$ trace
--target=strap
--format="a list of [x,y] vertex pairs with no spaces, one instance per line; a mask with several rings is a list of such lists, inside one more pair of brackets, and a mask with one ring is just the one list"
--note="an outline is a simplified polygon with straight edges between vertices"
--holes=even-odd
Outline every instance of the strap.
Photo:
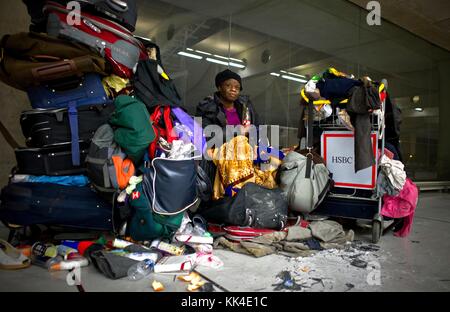
[[308,104],[308,110],[307,131],[307,144],[308,154],[306,155],[307,159],[306,166],[305,178],[310,180],[311,176],[311,173],[313,165],[312,159],[313,157],[311,153],[313,148],[313,129],[314,109],[314,105],[311,100]]
[[170,116],[171,112],[171,110],[170,106],[166,106],[165,105],[163,114],[166,131],[167,139],[168,142],[170,143],[174,142],[172,141],[177,139],[177,137],[175,136],[173,136],[173,124]]
[[305,177],[306,179],[310,179],[311,178],[311,174],[313,166],[312,157],[307,156],[306,168]]
[[152,120],[154,124],[158,124],[161,117],[162,116],[161,111],[161,105],[160,107],[159,105],[155,107],[153,112],[151,116],[151,120]]
[[313,128],[314,110],[313,103],[310,101],[308,104],[308,111],[307,130],[307,149],[308,149],[310,153],[313,147]]
[[19,148],[19,144],[17,142],[8,130],[4,125],[0,119],[0,131],[9,145],[14,149]]
[[74,166],[80,166],[80,150],[79,145],[78,122],[78,118],[77,114],[76,101],[71,101],[73,102],[69,102],[68,109],[69,121],[71,133],[71,146],[72,158],[72,162]]

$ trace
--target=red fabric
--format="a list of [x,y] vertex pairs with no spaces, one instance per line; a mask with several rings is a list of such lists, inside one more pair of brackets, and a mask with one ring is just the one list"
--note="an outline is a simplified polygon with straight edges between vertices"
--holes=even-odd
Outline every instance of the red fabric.
[[381,102],[384,102],[387,97],[387,95],[386,91],[384,91],[380,93],[380,98]]
[[[394,153],[389,150],[386,147],[384,150],[384,155],[386,155],[389,159],[393,160],[394,158]],[[382,155],[381,154],[381,149],[378,149],[378,158],[380,159]]]
[[408,178],[407,179],[404,187],[398,196],[393,196],[385,195],[383,199],[384,203],[381,212],[383,216],[396,219],[405,218],[403,227],[399,231],[395,233],[395,236],[402,237],[407,237],[410,233],[412,227],[415,211],[417,205],[418,199],[418,189],[416,185]]
[[87,248],[89,248],[92,244],[93,246],[94,242],[87,241],[83,241],[79,243],[78,248],[77,248],[80,254],[84,256],[84,254]]
[[172,143],[173,141],[178,139],[173,129],[173,125],[172,120],[170,114],[171,114],[171,110],[169,106],[157,106],[151,116],[151,119],[156,136],[154,141],[150,144],[149,149],[149,156],[152,160],[155,156],[157,145],[160,137],[164,138],[168,143]]

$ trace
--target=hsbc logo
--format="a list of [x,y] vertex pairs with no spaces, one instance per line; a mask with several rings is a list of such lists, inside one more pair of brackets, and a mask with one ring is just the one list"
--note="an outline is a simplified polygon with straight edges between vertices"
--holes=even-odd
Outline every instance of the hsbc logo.
[[353,164],[353,157],[338,156],[340,157],[333,156],[332,159],[332,163],[335,164],[346,164],[350,165]]

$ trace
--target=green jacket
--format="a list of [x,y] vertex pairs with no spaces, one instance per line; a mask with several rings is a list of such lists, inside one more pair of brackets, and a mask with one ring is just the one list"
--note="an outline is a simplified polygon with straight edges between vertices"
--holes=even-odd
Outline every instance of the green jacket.
[[155,135],[149,113],[145,105],[135,98],[129,96],[121,95],[116,98],[114,102],[115,106],[115,111],[110,120],[110,124],[115,128],[114,135],[114,139],[136,165],[140,165],[146,150],[151,142],[155,139]]

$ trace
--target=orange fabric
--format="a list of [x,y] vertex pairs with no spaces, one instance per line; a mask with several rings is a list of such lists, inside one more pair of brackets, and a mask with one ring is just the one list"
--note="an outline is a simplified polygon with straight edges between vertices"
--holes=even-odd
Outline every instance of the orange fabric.
[[128,185],[130,179],[135,173],[135,167],[133,163],[129,158],[123,159],[119,156],[112,156],[112,160],[114,165],[118,185],[121,190],[125,189]]

